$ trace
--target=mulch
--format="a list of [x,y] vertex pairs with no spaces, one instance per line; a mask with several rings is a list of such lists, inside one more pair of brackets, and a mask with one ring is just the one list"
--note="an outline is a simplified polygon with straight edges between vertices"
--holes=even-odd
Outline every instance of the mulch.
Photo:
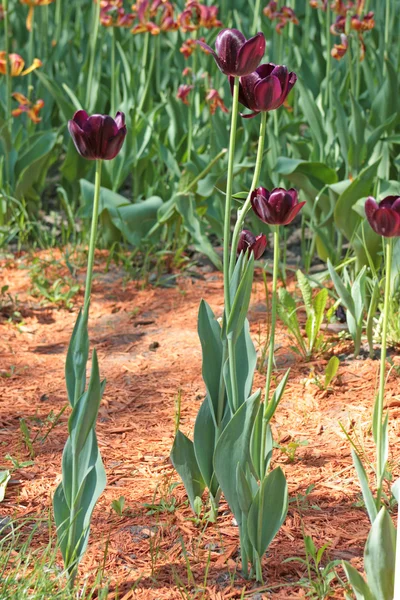
[[[89,329],[91,345],[98,350],[101,376],[108,379],[97,425],[98,439],[109,482],[94,511],[89,547],[81,566],[81,576],[94,574],[105,559],[105,579],[110,581],[110,598],[160,599],[201,598],[220,600],[240,598],[305,599],[307,590],[298,583],[307,573],[301,563],[285,560],[305,556],[303,535],[311,535],[317,548],[328,545],[323,565],[330,560],[349,560],[361,570],[363,549],[370,525],[360,501],[360,489],[351,459],[349,443],[339,424],[349,432],[371,462],[375,456],[371,430],[371,411],[377,389],[379,361],[351,359],[351,343],[326,330],[326,350],[308,363],[293,352],[287,331],[279,324],[276,339],[276,378],[291,368],[288,386],[273,423],[274,440],[282,447],[275,450],[274,465],[281,465],[289,482],[290,504],[288,516],[263,561],[264,586],[243,580],[239,571],[238,531],[225,502],[221,502],[217,524],[196,521],[188,505],[185,492],[168,458],[174,437],[174,416],[177,397],[181,396],[181,430],[192,436],[195,418],[205,392],[201,374],[201,349],[197,334],[197,314],[200,298],[205,298],[219,317],[224,306],[221,274],[206,270],[194,278],[187,273],[177,274],[175,287],[140,286],[115,265],[106,273],[106,253],[97,253]],[[49,415],[58,415],[67,402],[63,372],[67,345],[84,294],[75,297],[72,311],[43,302],[32,294],[29,273],[30,254],[1,260],[1,280],[17,303],[21,319],[11,319],[5,298],[0,306],[0,469],[12,466],[4,457],[8,453],[22,462],[30,459],[19,423],[23,417],[34,441],[34,464],[14,471],[0,510],[0,515],[34,519],[47,517],[53,493],[60,479],[61,456],[67,433],[68,407],[49,434]],[[386,399],[390,414],[390,442],[389,465],[395,478],[399,476],[400,407],[399,376],[393,368],[388,381]],[[249,315],[253,338],[260,355],[265,340],[267,315],[262,274],[257,272]],[[342,358],[338,375],[327,392],[315,385],[315,377],[323,381],[325,366],[333,352]],[[55,251],[50,255],[58,261],[57,267],[49,267],[48,277],[63,276],[67,273],[61,253]],[[126,499],[123,515],[119,517],[110,504],[122,496]],[[48,533],[45,524],[34,537],[33,544],[45,544]],[[300,443],[292,461],[287,451],[288,445]],[[332,598],[344,598],[344,590],[338,583]],[[264,374],[256,372],[255,387],[263,387]],[[79,270],[79,281],[84,281],[84,269]],[[400,365],[400,357],[393,354],[394,364]],[[49,252],[36,255],[49,257]]]

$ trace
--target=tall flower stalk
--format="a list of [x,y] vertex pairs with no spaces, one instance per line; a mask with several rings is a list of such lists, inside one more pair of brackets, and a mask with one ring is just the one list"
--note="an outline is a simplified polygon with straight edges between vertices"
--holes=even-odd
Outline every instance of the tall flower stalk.
[[96,161],[96,170],[92,216],[83,310],[80,311],[70,340],[65,367],[65,375],[69,402],[72,409],[68,424],[69,435],[63,451],[62,468],[62,480],[54,493],[53,504],[58,538],[66,569],[69,575],[69,585],[73,586],[79,563],[85,551],[88,541],[91,518],[94,507],[106,484],[106,475],[98,447],[95,428],[100,403],[106,383],[100,380],[99,368],[96,350],[93,349],[90,379],[86,389],[86,371],[89,354],[88,320],[93,276],[100,194],[102,161],[113,159],[120,151],[126,135],[125,119],[123,113],[117,113],[115,120],[108,116],[96,115],[90,117],[82,110],[77,112],[69,123],[69,130],[76,148],[83,158]]
[[[11,106],[12,94],[11,65],[9,60],[10,48],[9,43],[10,39],[9,32],[9,7],[8,0],[2,0],[4,19],[5,52],[5,65],[6,73],[5,71],[6,85],[6,126],[9,136],[11,136],[12,124],[12,104]],[[10,164],[9,159],[9,151],[5,151],[5,162],[6,182],[8,182],[10,174],[9,171]],[[2,218],[2,204],[0,200],[0,223]]]
[[93,7],[93,16],[91,32],[91,36],[89,48],[89,62],[87,82],[86,95],[85,102],[86,106],[92,106],[93,80],[94,74],[94,70],[97,48],[97,44],[100,20],[100,11],[101,9],[100,0],[97,0]]
[[375,409],[376,423],[376,475],[377,493],[376,502],[377,508],[379,511],[382,493],[382,485],[386,467],[384,458],[385,452],[383,442],[383,413],[386,377],[387,336],[388,325],[390,305],[391,269],[393,254],[393,242],[392,238],[384,238],[385,247],[386,267],[386,273],[384,297],[383,318],[381,349],[379,388]]

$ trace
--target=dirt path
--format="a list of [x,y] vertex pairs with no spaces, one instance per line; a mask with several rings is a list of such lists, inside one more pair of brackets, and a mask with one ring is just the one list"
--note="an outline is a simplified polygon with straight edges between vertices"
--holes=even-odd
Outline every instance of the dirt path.
[[[276,450],[274,463],[282,465],[288,480],[291,501],[289,515],[263,563],[267,586],[280,586],[266,593],[234,574],[238,560],[238,532],[223,501],[218,526],[193,523],[183,487],[168,460],[174,432],[174,402],[180,390],[182,399],[182,430],[190,436],[204,391],[201,375],[201,353],[197,333],[196,316],[200,299],[204,296],[218,316],[224,304],[220,274],[208,273],[201,279],[179,276],[177,287],[139,289],[136,282],[123,283],[124,274],[114,267],[106,275],[101,257],[97,261],[90,320],[90,341],[98,350],[101,373],[108,380],[97,427],[99,444],[109,483],[96,508],[89,548],[81,572],[94,571],[103,559],[105,544],[109,539],[105,576],[117,584],[123,598],[175,599],[187,596],[177,588],[186,586],[190,598],[240,598],[244,586],[251,597],[280,599],[305,598],[305,590],[296,584],[305,572],[299,563],[282,561],[293,556],[304,556],[303,532],[313,536],[316,545],[329,544],[329,559],[349,559],[359,566],[369,524],[364,510],[358,506],[359,489],[351,463],[349,445],[338,423],[361,435],[370,459],[373,448],[369,428],[379,361],[363,360],[341,362],[339,374],[331,392],[323,392],[311,381],[310,368],[322,376],[329,355],[306,364],[289,350],[290,342],[284,329],[277,331],[278,373],[292,366],[288,388],[274,422],[274,437],[287,452]],[[44,442],[39,442],[49,428],[49,413],[58,414],[66,402],[63,371],[67,345],[82,297],[77,296],[73,312],[42,305],[29,294],[29,272],[20,268],[25,259],[2,262],[1,281],[18,300],[23,323],[0,321],[0,468],[11,466],[4,458],[7,452],[22,462],[30,459],[20,428],[20,417],[24,418],[34,442],[34,465],[16,470],[0,508],[0,516],[44,516],[50,507],[52,494],[60,478],[61,453],[65,442],[68,408]],[[399,377],[393,370],[389,381],[386,402],[391,406],[389,467],[399,476],[400,407]],[[253,338],[258,348],[265,338],[265,299],[260,278],[254,288],[250,316]],[[121,518],[111,508],[112,500],[125,497],[125,512]],[[337,353],[350,345],[328,337],[328,345]],[[289,443],[302,441],[292,462],[287,455]],[[205,596],[203,591],[206,562],[210,561]],[[257,372],[255,386],[263,386],[263,376]],[[192,578],[188,577],[187,562],[191,566]],[[46,535],[46,526],[36,539]],[[334,597],[343,598],[343,590]],[[135,592],[128,591],[136,583]]]

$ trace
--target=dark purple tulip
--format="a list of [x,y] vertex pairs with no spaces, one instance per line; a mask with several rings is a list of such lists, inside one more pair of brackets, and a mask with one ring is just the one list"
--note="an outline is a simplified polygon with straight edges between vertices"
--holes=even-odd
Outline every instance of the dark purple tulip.
[[249,230],[242,230],[240,234],[237,250],[237,254],[247,250],[254,253],[255,261],[262,257],[266,248],[267,244],[267,237],[263,234],[256,236]]
[[281,188],[275,188],[270,192],[263,187],[259,187],[252,192],[251,199],[252,208],[257,216],[265,223],[272,225],[286,225],[290,223],[300,211],[305,202],[298,202],[298,192],[292,188],[288,190]]
[[389,196],[385,198],[378,204],[373,197],[368,197],[365,206],[365,212],[369,223],[373,230],[379,235],[386,237],[393,237],[400,236],[400,196]]
[[243,34],[239,31],[235,29],[224,29],[219,32],[215,44],[216,51],[202,41],[198,40],[197,43],[212,54],[218,67],[224,75],[237,76],[241,76],[248,75],[256,69],[260,62],[264,54],[266,45],[264,34],[261,32],[247,41]]
[[[250,115],[243,115],[247,118],[255,117],[260,112],[270,111],[279,108],[284,102],[297,80],[297,75],[293,72],[288,72],[287,67],[268,63],[259,66],[254,72],[249,75],[240,77],[239,90],[239,102],[249,109],[253,111]],[[230,77],[231,90],[233,90],[234,79]]]
[[91,160],[99,159],[110,160],[116,157],[122,146],[127,132],[125,124],[125,115],[121,112],[117,112],[115,120],[110,116],[97,114],[90,116],[83,110],[79,110],[74,114],[73,119],[68,122],[68,129],[77,150],[82,157]]

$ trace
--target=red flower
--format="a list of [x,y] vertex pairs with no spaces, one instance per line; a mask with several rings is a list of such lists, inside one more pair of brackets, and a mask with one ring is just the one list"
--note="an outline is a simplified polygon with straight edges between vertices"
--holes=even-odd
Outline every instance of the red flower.
[[368,197],[368,198],[365,204],[365,211],[368,222],[374,231],[379,235],[386,237],[395,237],[400,236],[400,197],[396,196],[389,196],[385,198],[378,204],[373,197]]
[[112,160],[120,151],[124,141],[127,131],[125,124],[125,115],[121,112],[117,112],[115,119],[107,115],[95,114],[89,117],[85,110],[79,110],[74,114],[73,119],[68,122],[68,128],[73,141],[78,152],[82,157],[91,160],[101,159],[108,160]]
[[301,209],[305,202],[298,203],[298,192],[293,188],[286,190],[283,188],[275,188],[270,192],[262,186],[252,192],[251,199],[252,208],[256,215],[265,223],[272,225],[287,225],[294,219]]
[[240,234],[237,250],[238,255],[242,252],[249,251],[249,253],[253,252],[255,260],[260,259],[264,253],[267,245],[267,239],[264,233],[256,236],[249,230],[242,230]]

